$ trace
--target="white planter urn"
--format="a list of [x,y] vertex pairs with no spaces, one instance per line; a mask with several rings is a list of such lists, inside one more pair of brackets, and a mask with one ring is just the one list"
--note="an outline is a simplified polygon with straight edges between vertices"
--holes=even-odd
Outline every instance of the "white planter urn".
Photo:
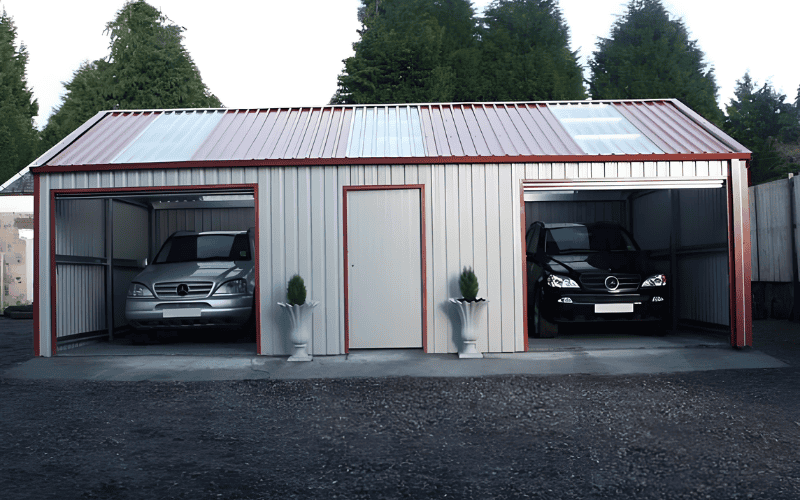
[[287,361],[311,361],[314,357],[308,354],[307,346],[311,338],[310,320],[313,308],[320,303],[317,301],[307,301],[303,304],[299,305],[291,305],[287,303],[278,302],[278,305],[282,307],[288,312],[291,323],[290,339],[294,347],[292,354]]
[[457,305],[462,324],[461,336],[463,345],[459,352],[459,358],[483,358],[482,354],[478,351],[476,345],[478,333],[476,327],[477,322],[489,301],[481,298],[471,302],[462,299],[450,298],[449,301]]

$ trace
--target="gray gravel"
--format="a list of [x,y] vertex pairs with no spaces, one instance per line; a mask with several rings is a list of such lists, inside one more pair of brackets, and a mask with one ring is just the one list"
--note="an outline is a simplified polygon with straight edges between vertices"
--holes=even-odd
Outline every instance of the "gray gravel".
[[[0,380],[0,496],[7,499],[76,498],[153,499],[365,498],[720,499],[748,498],[800,499],[800,327],[777,322],[761,324],[774,338],[760,347],[792,365],[784,369],[723,371],[623,377],[572,376],[447,379],[419,378],[171,383]],[[8,367],[27,355],[1,345],[14,336],[0,318],[0,366]]]

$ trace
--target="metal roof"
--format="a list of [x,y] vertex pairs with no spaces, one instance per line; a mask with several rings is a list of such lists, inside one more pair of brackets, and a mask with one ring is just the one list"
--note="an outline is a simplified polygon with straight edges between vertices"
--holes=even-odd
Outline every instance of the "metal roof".
[[112,165],[223,161],[278,163],[363,163],[394,158],[431,162],[486,161],[531,161],[531,157],[745,154],[749,151],[676,100],[466,103],[395,105],[365,105],[254,109],[210,109],[115,111],[102,112],[35,162],[32,166]]

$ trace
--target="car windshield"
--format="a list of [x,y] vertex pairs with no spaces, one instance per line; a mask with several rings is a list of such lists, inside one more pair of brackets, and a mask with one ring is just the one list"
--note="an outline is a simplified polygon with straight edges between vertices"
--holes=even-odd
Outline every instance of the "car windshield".
[[167,240],[154,260],[154,264],[202,261],[247,261],[251,259],[247,236],[246,234],[203,234],[197,235],[176,236]]
[[587,226],[580,225],[558,228],[551,228],[547,230],[545,245],[545,252],[550,255],[573,253],[588,253],[608,251],[633,251],[637,250],[635,243],[620,227],[612,225],[599,225]]

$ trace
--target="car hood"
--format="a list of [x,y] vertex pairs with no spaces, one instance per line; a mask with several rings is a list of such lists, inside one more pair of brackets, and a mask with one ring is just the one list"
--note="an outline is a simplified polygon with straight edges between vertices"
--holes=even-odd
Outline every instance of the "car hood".
[[586,273],[615,273],[646,274],[654,272],[649,261],[642,252],[600,252],[596,253],[550,256],[545,264],[555,273],[573,275],[578,275]]
[[134,280],[148,285],[160,282],[185,281],[211,281],[217,283],[237,278],[250,278],[253,268],[253,262],[215,261],[211,262],[191,262],[152,264],[143,270]]

